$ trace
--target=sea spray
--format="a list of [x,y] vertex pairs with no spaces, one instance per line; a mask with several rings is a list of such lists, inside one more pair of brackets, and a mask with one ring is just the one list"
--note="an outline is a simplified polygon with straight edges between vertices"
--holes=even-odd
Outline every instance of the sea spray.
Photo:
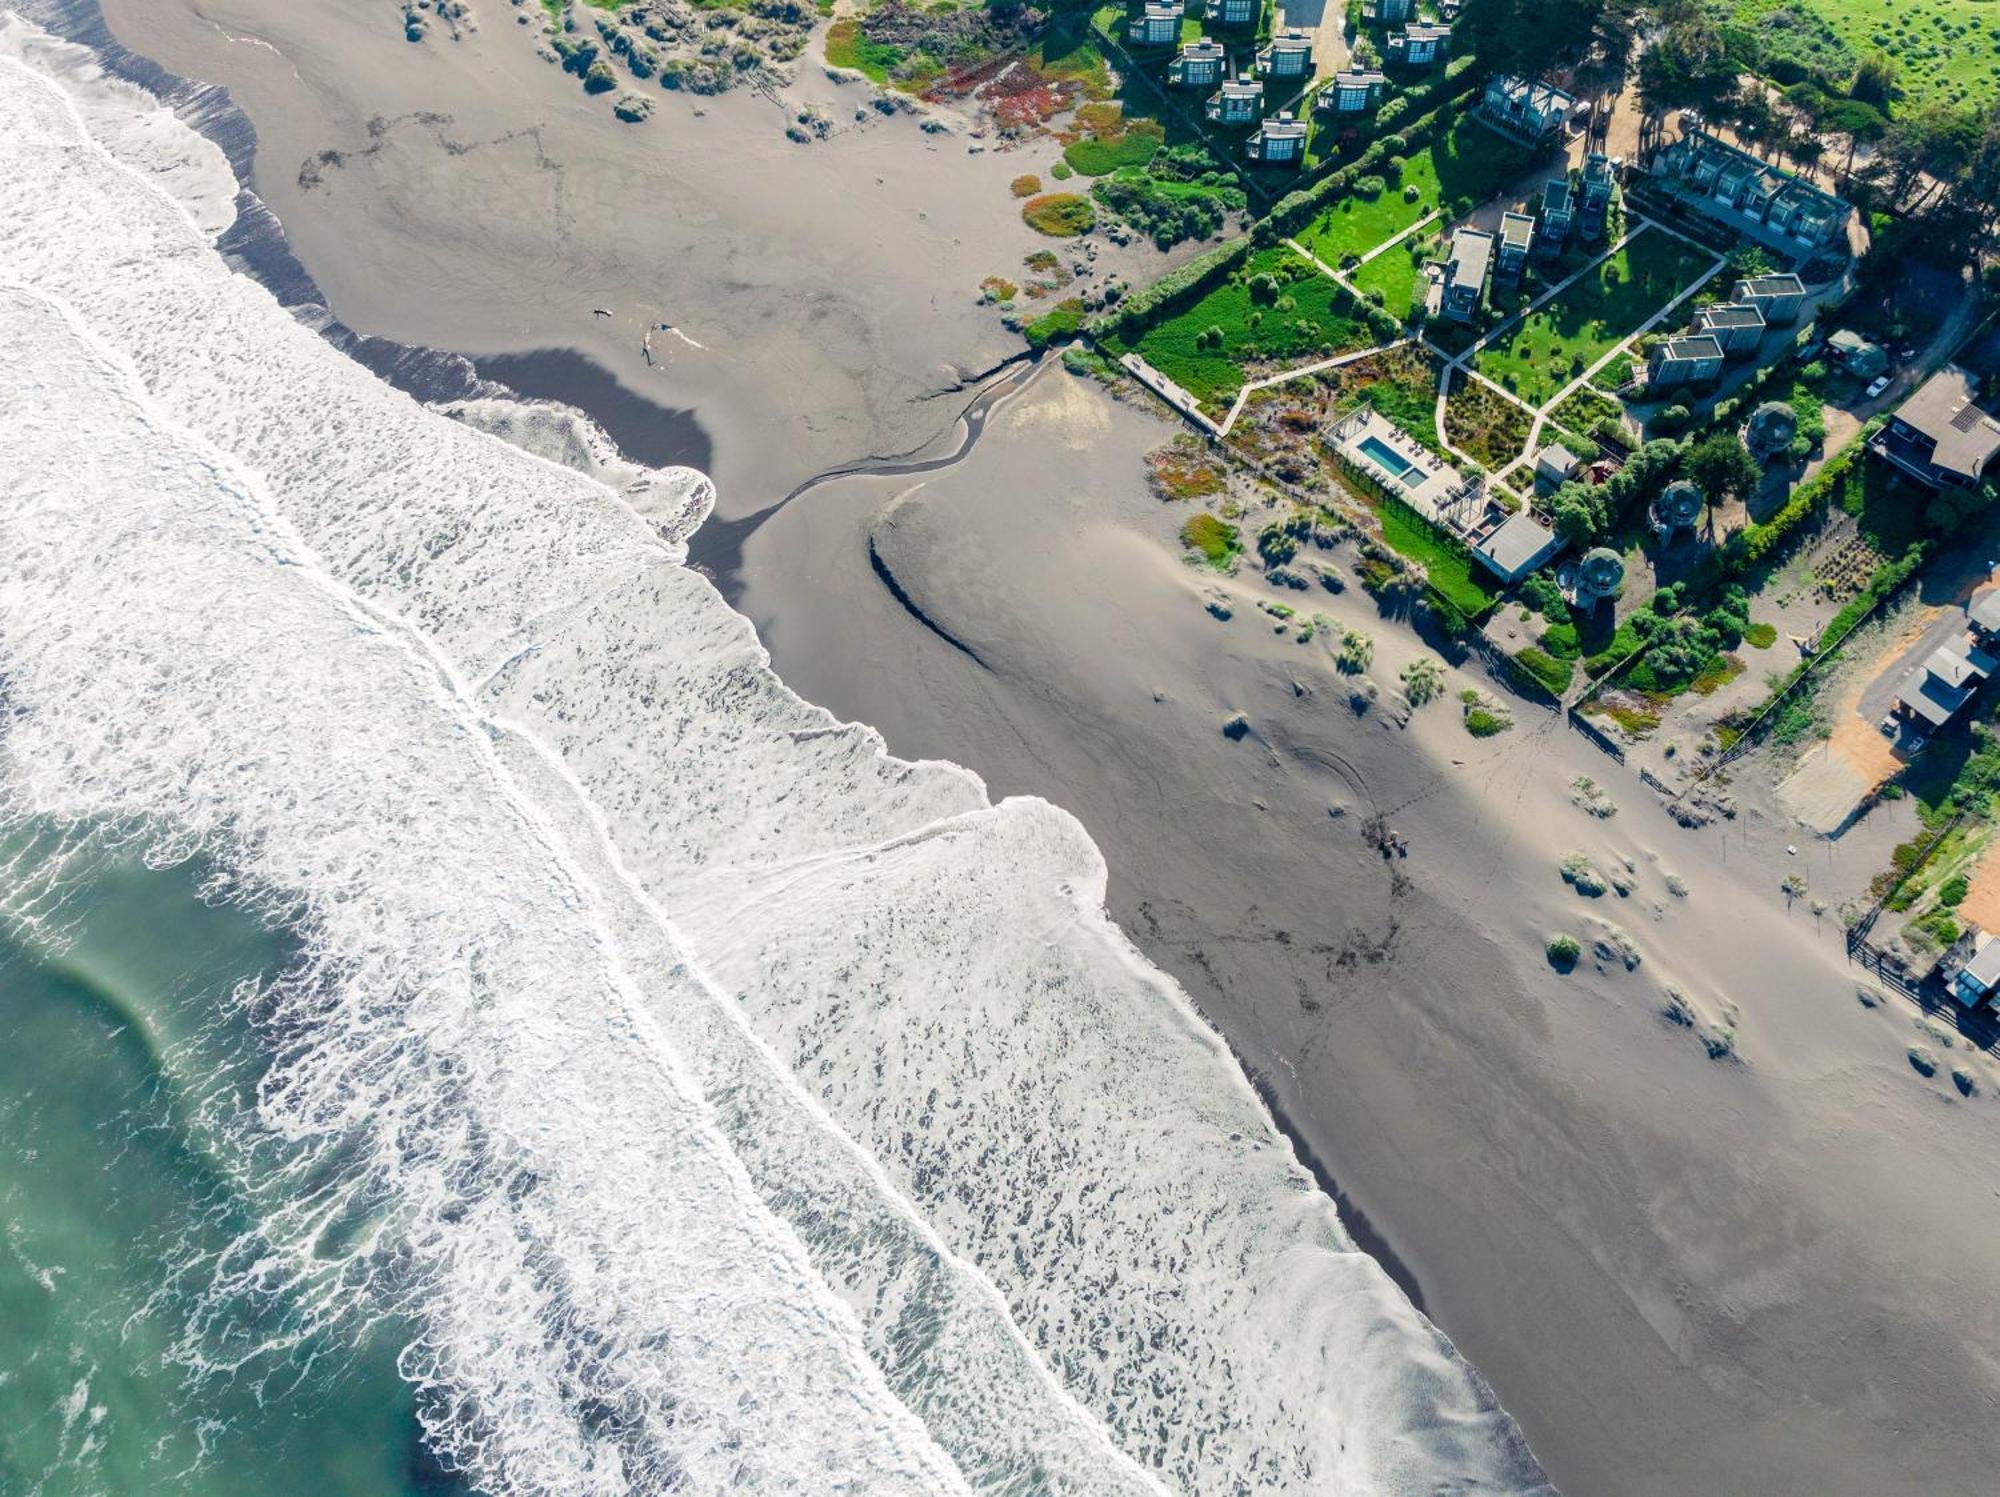
[[298,1316],[397,1312],[422,1328],[406,1358],[438,1446],[496,1492],[838,1488],[1019,1492],[1532,1490],[1540,1480],[1478,1380],[1350,1241],[1186,999],[1103,919],[1103,863],[1071,819],[1034,800],[989,805],[977,778],[946,764],[908,764],[786,692],[748,628],[681,561],[707,492],[698,474],[655,474],[649,505],[421,410],[343,358],[217,260],[198,222],[28,68],[0,65],[0,280],[34,287],[8,297],[6,412],[42,445],[6,469],[9,540],[0,651],[10,688],[4,788],[19,814],[142,821],[168,856],[202,850],[308,937],[309,959],[275,988],[249,996],[268,1053],[245,1156],[268,1206],[261,1231],[217,1265],[216,1319],[195,1328],[188,1355],[229,1354],[222,1308],[249,1293]]

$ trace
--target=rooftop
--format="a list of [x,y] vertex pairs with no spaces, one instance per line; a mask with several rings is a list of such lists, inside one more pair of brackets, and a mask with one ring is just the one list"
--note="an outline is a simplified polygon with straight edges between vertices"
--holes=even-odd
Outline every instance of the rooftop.
[[1804,284],[1798,275],[1788,272],[1761,275],[1743,279],[1738,283],[1737,296],[1772,297],[1804,294]]
[[1346,69],[1335,73],[1334,82],[1337,87],[1372,87],[1386,82],[1386,75],[1379,70],[1369,69]]
[[1542,449],[1537,458],[1538,465],[1545,464],[1565,473],[1573,471],[1581,459],[1561,443],[1552,443]]
[[1180,50],[1180,57],[1195,60],[1223,60],[1226,56],[1226,49],[1222,43],[1211,38],[1203,38],[1183,43]]
[[1524,510],[1513,514],[1477,546],[1477,553],[1502,576],[1511,580],[1542,560],[1555,544],[1555,534]]
[[1494,245],[1494,235],[1462,226],[1453,233],[1449,259],[1459,280],[1476,282],[1483,280],[1489,265]]
[[1509,211],[1503,215],[1500,225],[1500,238],[1507,247],[1525,249],[1532,244],[1535,222],[1532,216]]
[[2000,423],[1976,406],[1977,383],[1972,375],[1960,366],[1948,365],[1925,382],[1896,413],[1897,419],[1935,442],[1936,450],[1932,460],[1937,467],[1971,478],[1978,476],[2000,447]]
[[1961,970],[1961,976],[1969,979],[1982,990],[1989,990],[2000,984],[2000,940],[1989,936],[1981,941],[1972,957]]
[[1699,309],[1696,315],[1697,322],[1704,326],[1725,328],[1764,327],[1766,320],[1762,312],[1754,306],[1732,302],[1716,304]]
[[1570,185],[1566,176],[1557,176],[1549,179],[1544,188],[1543,201],[1546,211],[1560,211],[1568,208],[1570,197]]
[[1664,355],[1669,359],[1679,361],[1719,359],[1723,356],[1723,350],[1718,340],[1711,335],[1705,334],[1669,336],[1664,345]]
[[2000,590],[1989,590],[1969,609],[1969,618],[1972,625],[1986,633],[2000,632]]

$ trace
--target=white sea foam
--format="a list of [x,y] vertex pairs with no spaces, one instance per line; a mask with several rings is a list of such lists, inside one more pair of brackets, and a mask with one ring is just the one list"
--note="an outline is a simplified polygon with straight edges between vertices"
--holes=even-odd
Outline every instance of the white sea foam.
[[[1445,1342],[1350,1241],[1213,1035],[1103,917],[1104,865],[1073,819],[1034,799],[991,804],[973,774],[889,758],[870,729],[839,724],[786,691],[748,628],[683,561],[682,540],[708,507],[700,474],[629,472],[583,429],[492,407],[429,414],[335,352],[213,253],[202,169],[168,170],[170,130],[114,123],[131,110],[13,27],[0,56],[0,645],[0,806],[17,818],[143,825],[161,856],[206,853],[240,897],[282,912],[308,937],[308,958],[273,989],[241,995],[268,1048],[268,1071],[239,1147],[263,1227],[220,1260],[186,1352],[219,1363],[256,1355],[269,1335],[230,1316],[245,1300],[285,1307],[291,1334],[318,1316],[399,1312],[419,1329],[406,1359],[436,1444],[494,1492],[1423,1493],[1535,1489],[1511,1426]],[[470,426],[505,430],[568,469]]]

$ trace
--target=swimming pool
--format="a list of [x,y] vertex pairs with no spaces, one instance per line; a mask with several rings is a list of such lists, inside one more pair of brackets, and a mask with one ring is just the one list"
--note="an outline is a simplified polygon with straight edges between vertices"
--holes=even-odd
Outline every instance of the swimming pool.
[[1397,481],[1406,481],[1411,474],[1416,471],[1416,465],[1398,453],[1381,438],[1372,434],[1363,437],[1357,444],[1359,450]]

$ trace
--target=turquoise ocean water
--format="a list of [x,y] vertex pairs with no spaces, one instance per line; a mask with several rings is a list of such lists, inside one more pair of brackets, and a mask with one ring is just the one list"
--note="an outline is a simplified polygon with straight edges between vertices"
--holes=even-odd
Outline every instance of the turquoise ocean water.
[[[396,1328],[386,1325],[361,1341],[321,1337],[228,1375],[197,1376],[174,1353],[202,1280],[201,1255],[218,1251],[243,1227],[250,1210],[206,1135],[194,1094],[224,1072],[192,1073],[223,1054],[214,1028],[235,983],[278,969],[286,945],[247,916],[203,904],[191,874],[102,859],[65,903],[59,946],[0,922],[0,1491],[11,1497],[273,1497],[400,1497],[461,1491],[424,1456],[407,1386],[395,1373]],[[283,1319],[283,1305],[224,1306],[231,1337],[259,1338],[260,1322]]]

